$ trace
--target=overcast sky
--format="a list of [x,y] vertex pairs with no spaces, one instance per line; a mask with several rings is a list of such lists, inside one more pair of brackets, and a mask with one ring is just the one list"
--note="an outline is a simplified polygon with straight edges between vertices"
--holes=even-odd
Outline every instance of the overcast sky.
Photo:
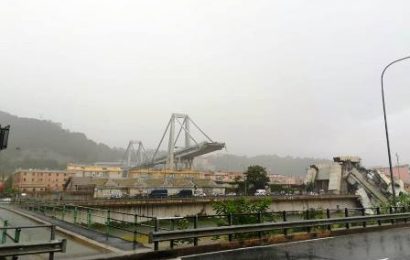
[[[125,147],[130,139],[142,140],[146,147],[156,147],[172,112],[188,113],[214,140],[226,142],[229,153],[246,155],[269,154],[330,158],[335,155],[351,154],[362,156],[366,165],[387,164],[380,92],[380,74],[384,66],[392,60],[410,54],[410,3],[406,1],[349,0],[345,1],[312,0],[254,1],[227,0],[203,1],[153,1],[101,1],[31,1],[1,0],[0,5],[0,110],[20,116],[47,119],[62,123],[64,128],[85,133],[89,138],[115,146]],[[402,162],[410,162],[409,132],[410,128],[410,60],[391,67],[385,78],[393,153],[398,152]]]

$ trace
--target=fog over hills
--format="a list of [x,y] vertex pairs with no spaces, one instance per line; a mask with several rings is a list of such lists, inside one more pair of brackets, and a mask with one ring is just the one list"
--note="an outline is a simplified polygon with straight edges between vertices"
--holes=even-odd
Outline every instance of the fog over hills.
[[275,155],[261,155],[249,157],[247,156],[241,156],[229,154],[217,154],[207,156],[196,162],[196,167],[203,170],[230,171],[245,171],[249,165],[261,165],[267,169],[268,173],[285,175],[290,176],[304,176],[306,173],[306,168],[310,166],[311,164],[321,162],[328,162],[328,160],[311,158],[303,158],[287,156],[286,157],[282,157]]
[[[0,152],[0,173],[8,174],[17,168],[38,168],[63,169],[68,162],[90,163],[97,162],[116,162],[121,160],[124,155],[124,149],[120,148],[112,148],[102,143],[98,143],[87,138],[85,134],[71,131],[63,128],[61,124],[46,120],[42,120],[30,118],[23,118],[0,111],[0,124],[4,126],[10,124],[11,128],[9,140],[9,148]],[[306,167],[315,162],[324,161],[311,158],[304,158],[282,157],[275,155],[263,155],[251,157],[220,153],[205,156],[197,160],[195,164],[197,169],[204,170],[235,171],[244,171],[248,166],[257,164],[266,167],[268,172],[287,175],[300,176],[304,176]]]
[[123,149],[111,148],[104,144],[95,142],[87,138],[85,134],[70,131],[62,128],[61,124],[45,120],[41,120],[29,118],[23,118],[0,111],[0,125],[11,125],[8,149],[1,151],[0,156],[0,172],[4,172],[8,173],[19,167],[26,168],[47,168],[60,169],[64,168],[67,162],[76,162],[89,163],[99,161],[116,161],[120,160],[124,153]]

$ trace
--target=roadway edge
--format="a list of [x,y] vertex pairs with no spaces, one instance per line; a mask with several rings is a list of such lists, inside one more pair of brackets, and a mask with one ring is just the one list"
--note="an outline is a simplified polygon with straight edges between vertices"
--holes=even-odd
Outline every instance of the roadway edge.
[[[91,246],[101,249],[106,252],[121,253],[125,252],[121,250],[106,244],[101,243],[90,239],[81,235],[75,233],[71,231],[65,229],[58,226],[56,226],[56,230],[75,240],[87,243]],[[28,218],[34,221],[39,223],[48,225],[52,225],[52,224],[46,221],[40,219],[36,217],[25,213],[21,211],[14,208],[10,208],[2,206],[0,206],[0,208],[4,209]]]

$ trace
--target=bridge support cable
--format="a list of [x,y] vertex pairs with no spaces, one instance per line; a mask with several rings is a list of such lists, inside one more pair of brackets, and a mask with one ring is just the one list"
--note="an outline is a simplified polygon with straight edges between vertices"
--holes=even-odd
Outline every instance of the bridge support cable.
[[154,165],[154,161],[157,155],[163,141],[167,133],[169,127],[171,123],[172,118],[171,119],[168,123],[163,134],[161,139],[153,155],[151,161],[151,165]]

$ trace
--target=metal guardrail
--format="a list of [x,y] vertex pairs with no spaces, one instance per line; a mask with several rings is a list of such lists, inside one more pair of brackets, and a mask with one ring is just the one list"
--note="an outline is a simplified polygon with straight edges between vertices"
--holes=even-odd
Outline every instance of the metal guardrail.
[[10,244],[0,245],[0,257],[4,257],[11,256],[15,257],[20,255],[24,255],[41,254],[48,253],[50,254],[49,259],[51,260],[55,258],[50,255],[56,252],[66,252],[66,245],[67,241],[64,239],[62,240],[55,240],[47,242],[33,243],[28,243]]
[[[0,244],[0,257],[4,257],[11,256],[15,259],[21,255],[41,254],[48,253],[49,255],[49,259],[53,260],[55,252],[66,252],[66,239],[58,240],[55,238],[56,228],[54,225],[45,225],[23,226],[8,226],[8,222],[4,220],[4,226],[0,228],[0,233],[2,234]],[[20,243],[20,235],[23,230],[31,229],[35,229],[37,228],[50,228],[50,241],[40,242],[30,242]],[[14,230],[14,236],[10,235],[7,231]],[[12,243],[6,244],[8,237]]]
[[247,233],[257,233],[278,230],[285,230],[297,228],[302,228],[325,227],[329,230],[331,230],[331,226],[337,224],[341,224],[345,225],[346,229],[349,229],[349,224],[354,223],[362,223],[364,229],[369,221],[377,221],[378,225],[381,226],[383,221],[392,221],[392,224],[399,220],[407,221],[410,217],[410,213],[393,213],[395,214],[390,214],[366,216],[359,216],[339,218],[320,219],[274,223],[264,223],[215,227],[191,229],[168,231],[158,231],[150,232],[150,242],[155,244],[155,250],[158,250],[158,242],[188,239],[197,239],[203,237],[209,237],[227,235],[231,236],[233,235]]
[[[148,231],[143,232],[146,229],[154,229],[154,223],[155,217],[129,213],[103,208],[96,208],[67,204],[60,204],[53,202],[48,202],[32,200],[24,200],[19,202],[20,207],[37,213],[69,223],[101,233],[106,235],[107,239],[110,237],[115,237],[129,241],[133,243],[133,249],[137,248],[138,240],[139,237],[144,237],[148,242]],[[152,226],[148,224],[152,222]]]

